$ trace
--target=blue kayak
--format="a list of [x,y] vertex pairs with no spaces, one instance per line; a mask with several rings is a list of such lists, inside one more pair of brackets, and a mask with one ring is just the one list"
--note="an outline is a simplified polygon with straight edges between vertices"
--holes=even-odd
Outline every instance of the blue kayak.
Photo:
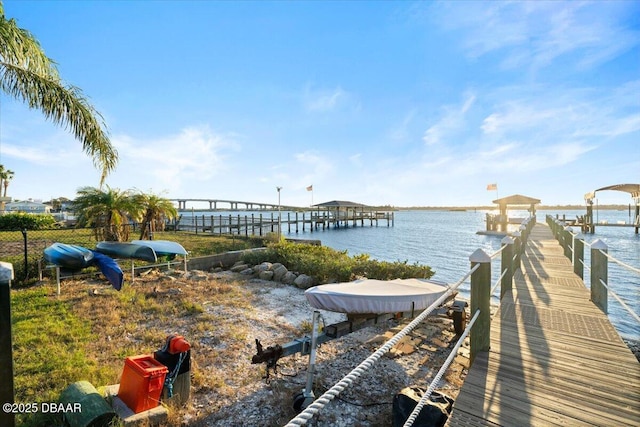
[[44,258],[47,262],[66,269],[73,270],[79,270],[90,265],[94,257],[93,251],[80,246],[61,243],[54,243],[45,249],[44,250]]
[[188,253],[183,246],[178,243],[173,241],[161,240],[133,240],[132,243],[152,248],[157,255],[164,256],[170,256],[174,257],[177,255],[186,256]]
[[108,256],[96,251],[91,251],[93,254],[93,259],[92,264],[96,265],[115,289],[119,291],[122,287],[124,280],[123,272],[115,260]]
[[123,242],[102,241],[96,244],[96,251],[109,256],[116,258],[138,259],[150,262],[157,262],[157,257],[153,248],[133,243]]

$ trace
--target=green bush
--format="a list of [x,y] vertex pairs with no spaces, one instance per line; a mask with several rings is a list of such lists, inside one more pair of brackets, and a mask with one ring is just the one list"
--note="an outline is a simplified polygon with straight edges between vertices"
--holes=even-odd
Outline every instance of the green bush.
[[384,280],[388,280],[400,278],[431,278],[434,273],[430,267],[417,264],[410,264],[406,261],[399,261],[393,262],[373,260],[366,254],[350,257],[346,251],[339,251],[328,247],[295,243],[283,241],[278,243],[269,244],[266,251],[246,254],[242,259],[246,262],[252,264],[258,264],[262,262],[282,263],[290,270],[313,276],[319,283],[346,282],[361,277]]
[[0,231],[33,230],[52,228],[56,222],[55,218],[51,215],[45,214],[35,214],[19,212],[14,213],[10,213],[0,216]]

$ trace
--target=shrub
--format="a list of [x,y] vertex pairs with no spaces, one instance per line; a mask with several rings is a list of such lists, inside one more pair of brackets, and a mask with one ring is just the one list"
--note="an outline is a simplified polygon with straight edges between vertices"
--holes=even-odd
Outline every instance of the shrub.
[[0,231],[33,230],[52,228],[56,222],[55,218],[51,215],[45,214],[35,214],[18,212],[16,213],[10,213],[0,216]]
[[369,255],[358,255],[351,257],[344,251],[339,251],[328,247],[295,243],[283,241],[283,242],[269,244],[266,250],[258,253],[250,253],[243,256],[244,261],[251,264],[258,264],[262,262],[282,263],[290,270],[306,274],[315,277],[317,281],[321,283],[344,282],[353,280],[359,277],[365,277],[373,279],[388,280],[400,278],[431,278],[434,273],[430,267],[417,264],[410,264],[406,261],[387,262],[370,259]]

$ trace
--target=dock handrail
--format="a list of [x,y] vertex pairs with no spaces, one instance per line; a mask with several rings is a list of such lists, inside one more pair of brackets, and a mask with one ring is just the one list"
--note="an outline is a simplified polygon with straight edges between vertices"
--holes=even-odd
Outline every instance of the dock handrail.
[[[583,271],[585,267],[590,272],[591,286],[591,294],[592,300],[604,313],[608,313],[608,293],[610,293],[633,318],[640,323],[640,316],[631,309],[615,292],[608,281],[608,261],[610,260],[632,272],[640,274],[640,269],[625,263],[608,253],[608,246],[602,241],[599,238],[591,243],[584,242],[582,238],[577,237],[577,233],[572,233],[570,227],[565,227],[563,221],[548,215],[546,220],[556,238],[565,250],[565,254],[572,262],[574,266],[574,271],[584,280]],[[590,249],[591,257],[591,262],[588,266],[584,261],[584,248],[585,244]]]
[[[470,312],[474,313],[473,317],[436,376],[421,400],[426,401],[440,379],[457,353],[466,336],[470,332],[470,366],[479,351],[489,351],[489,337],[491,318],[490,302],[491,296],[498,284],[502,284],[501,296],[512,287],[513,273],[519,267],[521,256],[526,246],[526,240],[535,222],[535,217],[531,216],[520,225],[520,231],[514,233],[515,238],[505,237],[502,242],[502,247],[491,255],[486,254],[482,249],[478,249],[471,254],[469,258],[471,265],[469,270],[463,277],[453,284],[449,288],[443,295],[400,331],[390,339],[322,395],[311,403],[285,425],[285,427],[303,426],[346,388],[350,385],[405,336],[414,329],[436,308],[452,295],[457,288],[469,278],[471,278]],[[504,268],[497,283],[491,288],[491,260],[501,254],[501,264]],[[413,423],[410,417],[404,425],[410,427]]]

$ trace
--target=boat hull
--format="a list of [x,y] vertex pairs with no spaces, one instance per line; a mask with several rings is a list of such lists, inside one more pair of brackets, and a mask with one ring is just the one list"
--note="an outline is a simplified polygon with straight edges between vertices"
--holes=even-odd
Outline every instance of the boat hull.
[[89,249],[80,246],[61,243],[55,243],[44,249],[44,259],[49,263],[70,270],[80,270],[90,265],[93,259],[94,255]]
[[94,256],[92,264],[98,267],[105,277],[116,290],[121,290],[124,280],[123,272],[115,260],[108,256],[96,251],[92,251]]
[[133,240],[131,243],[149,247],[155,251],[157,255],[166,255],[173,256],[177,255],[186,256],[188,253],[183,246],[178,243],[173,241],[163,240]]
[[157,258],[156,253],[153,248],[135,243],[121,242],[114,242],[104,241],[96,244],[96,251],[103,254],[116,258],[138,259],[150,262],[157,262]]

